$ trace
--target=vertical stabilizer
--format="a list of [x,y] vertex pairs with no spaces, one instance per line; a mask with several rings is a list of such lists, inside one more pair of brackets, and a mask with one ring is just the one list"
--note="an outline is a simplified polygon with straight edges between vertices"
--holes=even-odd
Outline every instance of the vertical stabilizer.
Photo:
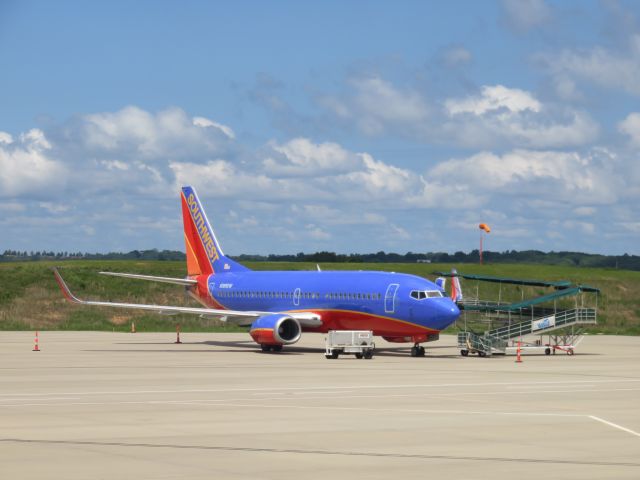
[[187,262],[187,270],[189,276],[247,270],[248,269],[225,256],[217,240],[195,191],[191,186],[184,186],[182,190],[182,195],[181,199]]
[[456,269],[452,269],[451,276],[452,277],[451,282],[451,299],[456,302],[463,300],[463,296],[458,274]]

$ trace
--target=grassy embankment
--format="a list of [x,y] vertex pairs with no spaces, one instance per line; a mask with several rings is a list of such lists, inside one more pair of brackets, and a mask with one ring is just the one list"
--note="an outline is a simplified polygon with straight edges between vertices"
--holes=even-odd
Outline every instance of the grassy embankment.
[[[245,331],[236,327],[224,325],[215,320],[183,315],[170,317],[127,310],[78,306],[69,304],[62,297],[50,269],[53,264],[48,262],[0,263],[0,330],[104,330],[127,331],[134,320],[139,331],[172,331],[179,322],[183,331]],[[597,269],[536,265],[462,265],[457,268],[464,272],[508,277],[553,280],[569,280],[575,283],[592,285],[601,289],[603,294],[598,298],[599,324],[589,331],[616,334],[640,335],[640,272],[608,269]],[[98,261],[61,261],[61,271],[73,291],[81,298],[166,305],[196,305],[178,286],[102,276],[96,273],[103,270],[175,277],[184,277],[185,265],[181,262]],[[452,265],[432,264],[340,264],[320,265],[326,270],[370,269],[411,273],[434,279],[433,271],[449,271]],[[542,287],[502,287],[500,294],[503,301],[516,301],[550,292]],[[463,289],[468,296],[476,296],[476,290],[480,298],[497,300],[499,293],[497,284],[463,281]],[[247,263],[248,267],[258,270],[314,270],[316,264],[304,263]],[[588,299],[590,307],[594,302],[592,297]]]

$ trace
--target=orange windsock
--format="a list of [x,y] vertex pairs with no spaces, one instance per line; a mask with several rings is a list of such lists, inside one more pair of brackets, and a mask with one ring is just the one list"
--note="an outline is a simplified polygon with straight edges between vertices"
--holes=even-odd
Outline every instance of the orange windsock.
[[487,224],[483,223],[480,223],[479,225],[479,229],[483,230],[487,233],[490,233],[491,229],[490,228]]

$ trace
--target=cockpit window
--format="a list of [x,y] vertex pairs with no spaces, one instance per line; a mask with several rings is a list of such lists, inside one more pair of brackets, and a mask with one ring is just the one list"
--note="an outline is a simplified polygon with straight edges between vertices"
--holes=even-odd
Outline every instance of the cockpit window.
[[438,290],[434,291],[423,291],[413,290],[415,291],[411,291],[410,296],[415,299],[420,300],[422,300],[426,298],[430,298],[443,297],[443,293],[442,292]]

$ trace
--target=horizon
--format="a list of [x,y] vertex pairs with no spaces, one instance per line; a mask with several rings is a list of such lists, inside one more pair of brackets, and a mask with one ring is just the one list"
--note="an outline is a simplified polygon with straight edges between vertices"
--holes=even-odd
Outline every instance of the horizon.
[[[255,253],[245,253],[226,255],[235,259],[244,256],[268,257],[272,256],[281,257],[290,256],[294,257],[301,255],[310,256],[324,254],[343,256],[368,256],[380,254],[405,256],[412,255],[428,256],[433,255],[444,255],[453,256],[457,254],[462,254],[468,256],[479,254],[479,249],[474,249],[467,251],[411,251],[402,252],[398,251],[354,252],[340,252],[327,250],[276,254],[272,253],[263,254]],[[172,250],[155,248],[143,249],[134,249],[126,251],[108,251],[98,252],[62,250],[58,251],[48,250],[4,250],[0,256],[21,256],[24,252],[28,256],[47,256],[51,253],[55,256],[65,254],[69,256],[86,255],[125,255],[137,252],[141,253],[150,252],[179,254],[186,255],[182,249]],[[495,254],[502,255],[528,253],[540,253],[544,255],[557,254],[573,254],[591,256],[616,257],[640,257],[640,255],[626,253],[611,255],[599,253],[565,250],[551,250],[547,251],[532,249],[524,250],[483,250],[483,254]],[[10,251],[16,254],[6,254]]]

